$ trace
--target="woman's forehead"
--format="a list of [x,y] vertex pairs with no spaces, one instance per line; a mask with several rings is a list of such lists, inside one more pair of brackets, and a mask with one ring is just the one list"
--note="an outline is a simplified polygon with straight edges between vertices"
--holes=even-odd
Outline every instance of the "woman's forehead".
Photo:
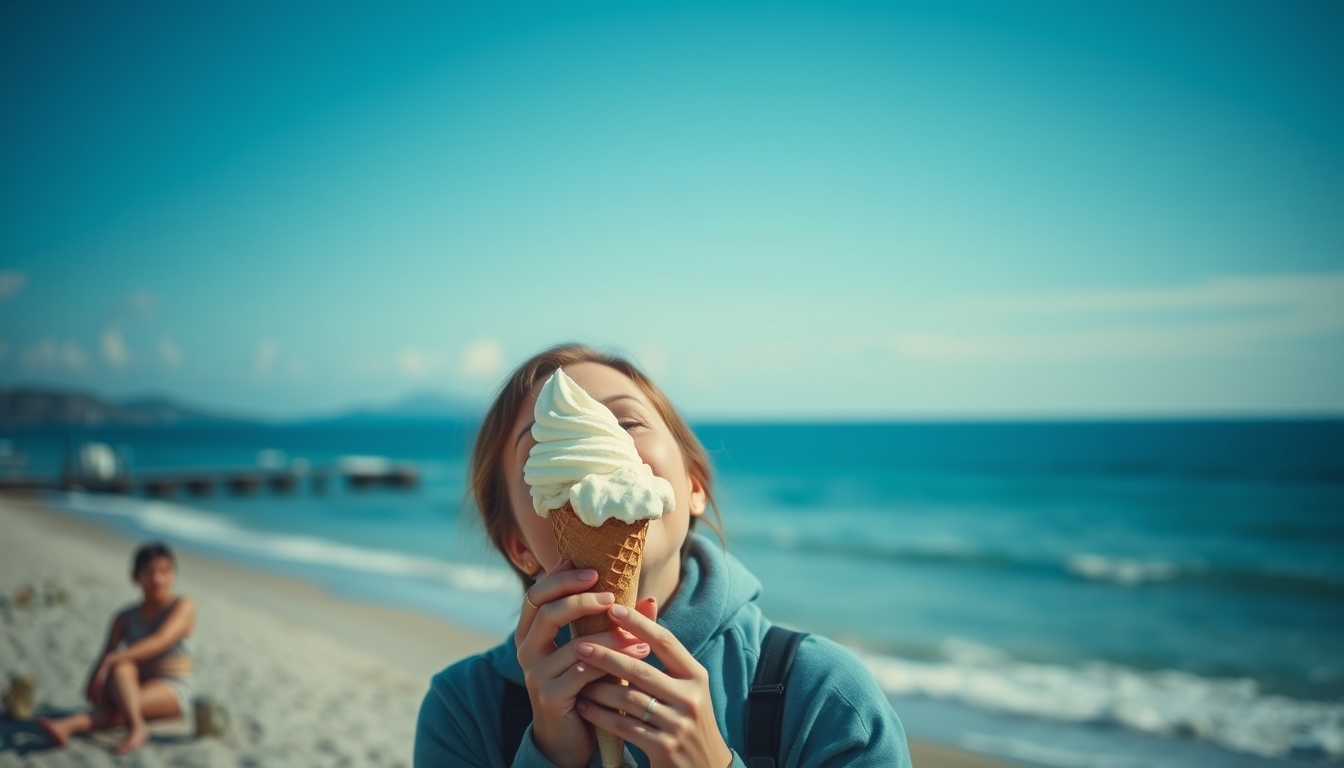
[[581,363],[565,368],[565,373],[591,396],[600,401],[611,396],[620,394],[629,395],[638,395],[643,400],[643,392],[637,384],[623,373],[600,363]]

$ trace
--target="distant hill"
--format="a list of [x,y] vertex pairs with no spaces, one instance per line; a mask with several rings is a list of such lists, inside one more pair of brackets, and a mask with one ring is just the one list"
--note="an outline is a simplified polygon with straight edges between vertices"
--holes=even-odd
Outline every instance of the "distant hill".
[[482,409],[467,400],[450,397],[436,392],[421,392],[409,395],[389,405],[358,407],[346,413],[319,420],[325,422],[347,422],[438,419],[451,420],[474,420],[482,417]]
[[163,397],[148,397],[119,402],[110,401],[83,392],[65,392],[33,388],[0,389],[0,428],[12,429],[69,426],[89,427],[110,426],[128,426],[145,427],[190,424],[244,422],[248,420],[183,406]]
[[[0,429],[15,429],[57,427],[162,427],[182,425],[277,423],[276,420],[222,414],[181,404],[167,397],[146,397],[116,401],[83,392],[68,392],[32,387],[17,387],[10,389],[0,389]],[[423,392],[410,395],[389,405],[361,407],[328,417],[306,418],[288,423],[317,424],[354,424],[387,421],[436,420],[473,421],[482,417],[481,409],[467,401],[431,392]]]

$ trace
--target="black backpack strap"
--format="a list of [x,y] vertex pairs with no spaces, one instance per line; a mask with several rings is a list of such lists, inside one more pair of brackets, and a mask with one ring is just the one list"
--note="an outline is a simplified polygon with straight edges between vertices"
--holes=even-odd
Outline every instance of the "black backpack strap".
[[505,678],[504,683],[504,694],[500,713],[501,721],[501,750],[507,765],[512,765],[526,730],[533,720],[533,713],[529,696],[525,687]]
[[779,753],[781,744],[785,686],[798,645],[807,634],[772,626],[763,640],[754,680],[750,690],[747,704],[746,735],[747,750],[746,761],[749,768],[776,768],[780,763]]

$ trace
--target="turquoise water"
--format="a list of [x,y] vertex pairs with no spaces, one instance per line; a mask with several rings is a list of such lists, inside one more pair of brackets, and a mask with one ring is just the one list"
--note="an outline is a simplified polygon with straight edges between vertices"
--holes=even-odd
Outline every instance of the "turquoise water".
[[[1194,423],[701,425],[696,430],[716,460],[718,497],[731,548],[764,582],[763,606],[774,620],[831,636],[862,652],[913,733],[1041,765],[1248,765],[1329,762],[1344,758],[1344,422]],[[120,446],[137,468],[252,464],[264,448],[320,463],[348,454],[378,454],[419,461],[426,482],[415,492],[330,493],[159,501],[60,494],[54,501],[73,511],[242,562],[314,580],[353,597],[409,607],[502,635],[514,620],[518,588],[462,509],[468,426],[424,423],[109,432],[94,437]],[[63,446],[89,435],[10,434],[54,470]]]

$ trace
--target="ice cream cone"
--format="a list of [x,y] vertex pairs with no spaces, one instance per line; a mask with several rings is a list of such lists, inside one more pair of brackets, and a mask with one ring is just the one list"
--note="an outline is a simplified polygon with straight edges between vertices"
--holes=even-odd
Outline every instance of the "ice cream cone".
[[[570,504],[550,511],[549,515],[560,554],[571,561],[575,569],[595,569],[599,579],[592,591],[608,591],[614,594],[616,603],[633,609],[637,600],[639,572],[650,520],[645,519],[630,523],[611,518],[599,527],[589,526],[578,517]],[[623,755],[623,739],[598,728],[596,737],[604,768],[615,768],[621,764]],[[614,629],[606,613],[578,619],[571,624],[571,634],[574,638]]]

